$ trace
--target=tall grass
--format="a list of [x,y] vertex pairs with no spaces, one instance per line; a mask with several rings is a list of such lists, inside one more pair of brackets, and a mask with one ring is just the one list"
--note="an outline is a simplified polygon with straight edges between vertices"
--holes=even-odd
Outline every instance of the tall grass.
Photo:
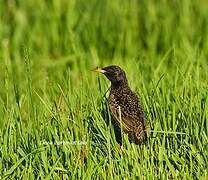
[[[204,0],[193,1],[189,0],[159,1],[133,0],[126,1],[116,0],[86,0],[18,1],[12,0],[6,1],[0,0],[0,7],[0,172],[0,179],[97,179],[118,179],[122,177],[128,179],[206,179],[208,170],[208,84],[208,3]],[[141,146],[130,144],[124,135],[123,151],[116,143],[110,117],[106,103],[106,92],[109,87],[109,83],[104,77],[89,72],[93,67],[118,64],[126,71],[130,86],[141,96],[145,111],[149,137],[147,142]]]

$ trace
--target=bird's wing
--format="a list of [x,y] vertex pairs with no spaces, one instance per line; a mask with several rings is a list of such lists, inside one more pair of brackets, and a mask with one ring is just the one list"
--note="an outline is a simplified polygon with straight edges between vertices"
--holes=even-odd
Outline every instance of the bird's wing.
[[123,127],[121,128],[125,130],[123,131],[129,132],[135,129],[135,120],[124,115],[124,112],[120,109],[122,108],[116,107],[114,107],[110,106],[110,110],[113,116],[113,119],[116,124],[120,127]]
[[138,98],[135,94],[131,94],[131,96],[123,96],[126,98],[119,98],[120,100],[121,101],[115,104],[117,105],[113,104],[114,105],[110,106],[110,110],[113,116],[114,121],[121,127],[122,126],[124,130],[128,131],[128,132],[132,131],[136,131],[136,129],[144,124],[144,114],[143,109]]
[[128,114],[124,111],[116,109],[117,108],[110,107],[110,109],[112,113],[114,122],[120,127],[122,128],[124,132],[126,132],[131,139],[132,140],[137,144],[143,143],[141,142],[146,138],[146,134],[145,127],[143,120],[139,119],[138,120],[139,116],[133,116]]

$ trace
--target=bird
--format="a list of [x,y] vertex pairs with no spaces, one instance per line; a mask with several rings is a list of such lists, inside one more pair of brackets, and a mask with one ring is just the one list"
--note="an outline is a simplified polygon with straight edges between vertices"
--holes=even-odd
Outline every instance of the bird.
[[[126,133],[128,135],[128,139],[132,142],[138,145],[139,145],[146,141],[147,137],[146,129],[145,124],[145,119],[144,110],[139,97],[133,92],[129,86],[126,74],[123,69],[116,65],[112,65],[101,68],[97,68],[93,71],[98,72],[104,74],[111,83],[110,89],[110,93],[107,101],[108,103],[109,109],[112,116],[112,123],[114,126],[114,130],[116,129],[115,135],[116,133],[117,135],[122,132]],[[118,138],[116,139],[119,144],[122,144],[122,136],[118,136]]]

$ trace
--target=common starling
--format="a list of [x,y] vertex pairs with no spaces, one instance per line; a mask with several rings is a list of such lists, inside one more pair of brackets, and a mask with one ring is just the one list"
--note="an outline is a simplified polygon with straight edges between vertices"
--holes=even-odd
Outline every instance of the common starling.
[[[118,66],[112,65],[113,66],[109,66],[102,68],[97,68],[93,71],[99,72],[105,75],[111,82],[110,94],[108,99],[108,103],[112,118],[113,126],[119,128],[119,130],[124,132],[127,134],[130,141],[135,143],[136,144],[140,144],[145,141],[146,137],[147,137],[145,125],[145,120],[143,108],[137,95],[133,92],[131,90],[128,84],[128,80],[127,80],[125,72]],[[119,141],[117,138],[117,141],[121,142],[121,138]]]

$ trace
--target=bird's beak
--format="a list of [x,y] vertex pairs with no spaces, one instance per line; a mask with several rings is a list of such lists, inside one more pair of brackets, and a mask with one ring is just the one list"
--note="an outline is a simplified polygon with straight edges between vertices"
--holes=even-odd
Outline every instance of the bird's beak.
[[105,74],[103,73],[108,72],[101,68],[96,68],[91,71],[102,73]]

